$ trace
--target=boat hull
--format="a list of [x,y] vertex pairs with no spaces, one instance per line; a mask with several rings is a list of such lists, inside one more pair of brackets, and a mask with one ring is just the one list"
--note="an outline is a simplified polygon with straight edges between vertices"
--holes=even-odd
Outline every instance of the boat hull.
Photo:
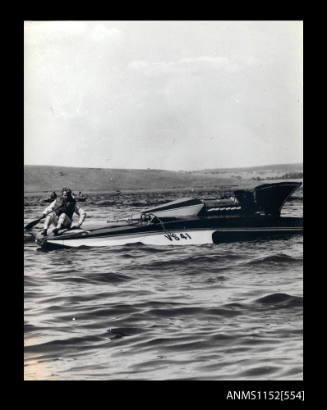
[[175,246],[186,245],[197,245],[217,243],[239,240],[251,240],[259,238],[263,238],[298,234],[302,234],[303,230],[302,218],[274,218],[270,217],[236,218],[222,218],[224,217],[210,220],[201,218],[189,220],[170,222],[163,224],[134,224],[121,226],[101,228],[87,231],[86,230],[68,231],[59,236],[38,237],[37,242],[43,247],[93,247],[118,246],[137,243],[141,243],[145,245],[156,245],[160,246],[171,245]]
[[92,247],[119,246],[138,243],[146,245],[164,246],[167,245],[197,245],[209,243],[213,243],[213,238],[214,230],[199,230],[195,231],[185,231],[163,232],[149,232],[141,234],[140,233],[125,235],[119,235],[110,237],[104,236],[103,237],[99,236],[84,238],[47,240],[46,245],[50,245],[58,247]]

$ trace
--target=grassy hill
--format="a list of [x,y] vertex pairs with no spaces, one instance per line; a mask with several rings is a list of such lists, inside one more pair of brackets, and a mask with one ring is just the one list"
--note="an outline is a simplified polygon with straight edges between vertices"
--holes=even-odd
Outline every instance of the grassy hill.
[[[210,175],[216,175],[232,177],[246,179],[258,178],[263,179],[267,179],[271,178],[274,179],[278,178],[282,178],[287,175],[291,176],[296,174],[303,173],[303,164],[274,164],[270,165],[250,167],[211,169],[206,169],[200,172],[203,174]],[[196,171],[192,171],[193,173]]]
[[209,169],[205,169],[201,172],[209,173],[222,172],[220,173],[237,172],[283,172],[287,171],[290,172],[294,171],[299,171],[303,169],[303,164],[299,164],[295,163],[297,164],[275,164],[258,166],[250,167],[225,168]]
[[255,181],[272,178],[280,178],[289,173],[302,172],[302,165],[281,165],[247,168],[217,169],[198,171],[172,171],[148,169],[144,170],[134,169],[119,169],[85,168],[53,166],[42,166],[24,165],[24,189],[26,193],[33,192],[41,192],[58,191],[64,186],[68,186],[74,191],[90,192],[101,191],[153,190],[214,188],[248,185]]

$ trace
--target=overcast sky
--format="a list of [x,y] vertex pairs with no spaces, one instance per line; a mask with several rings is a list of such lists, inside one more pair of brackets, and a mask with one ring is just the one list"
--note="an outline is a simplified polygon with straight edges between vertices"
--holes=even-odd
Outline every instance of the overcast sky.
[[176,170],[192,170],[208,168],[235,167],[302,162],[303,152],[302,108],[303,23],[299,21],[56,21],[38,22],[26,21],[24,39],[24,100],[25,112],[24,164],[117,168],[150,168]]

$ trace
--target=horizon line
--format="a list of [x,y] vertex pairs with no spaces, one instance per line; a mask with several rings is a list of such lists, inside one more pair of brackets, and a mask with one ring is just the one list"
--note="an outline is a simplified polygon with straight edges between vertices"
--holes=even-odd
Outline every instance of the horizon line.
[[158,168],[124,168],[114,167],[116,168],[108,167],[82,166],[53,165],[45,164],[24,164],[24,166],[43,167],[73,168],[90,169],[126,170],[132,170],[149,171],[147,170],[156,171],[182,172],[197,172],[212,170],[240,169],[257,168],[271,166],[276,166],[299,165],[303,165],[303,161],[301,162],[277,163],[273,163],[261,165],[239,166],[221,167],[211,168],[193,169],[189,170],[183,169],[177,170]]

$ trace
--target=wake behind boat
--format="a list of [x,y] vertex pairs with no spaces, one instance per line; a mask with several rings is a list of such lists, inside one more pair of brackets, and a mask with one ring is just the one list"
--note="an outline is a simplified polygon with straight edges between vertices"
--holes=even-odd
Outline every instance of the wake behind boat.
[[43,248],[72,247],[114,246],[137,243],[148,245],[196,245],[216,243],[232,240],[248,240],[264,237],[268,238],[282,235],[299,234],[303,233],[303,218],[289,217],[281,217],[280,215],[283,204],[287,199],[301,184],[297,182],[284,182],[280,183],[259,185],[252,190],[236,190],[231,198],[222,200],[203,200],[195,198],[184,198],[154,207],[146,209],[136,216],[104,224],[105,226],[85,229],[68,229],[59,231],[57,235],[50,234],[46,237],[34,233],[36,242]]

